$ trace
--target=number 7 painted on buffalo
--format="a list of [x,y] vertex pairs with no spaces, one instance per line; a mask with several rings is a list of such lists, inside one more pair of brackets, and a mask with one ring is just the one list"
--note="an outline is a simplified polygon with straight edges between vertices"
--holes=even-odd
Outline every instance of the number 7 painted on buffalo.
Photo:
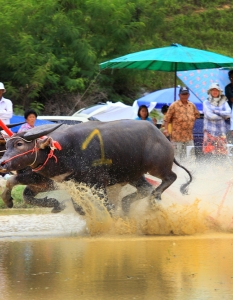
[[92,162],[92,166],[107,165],[105,164],[109,165],[112,164],[112,159],[105,159],[104,146],[103,140],[101,135],[98,129],[94,129],[90,134],[85,140],[82,145],[81,149],[84,150],[86,149],[93,138],[97,135],[99,139],[101,152],[101,158]]

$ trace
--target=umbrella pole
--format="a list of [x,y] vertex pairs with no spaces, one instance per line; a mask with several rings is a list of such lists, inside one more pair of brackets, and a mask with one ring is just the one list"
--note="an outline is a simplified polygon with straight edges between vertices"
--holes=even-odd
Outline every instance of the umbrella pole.
[[175,81],[174,94],[174,101],[176,101],[176,94],[177,80],[177,63],[175,63],[175,71],[174,76],[175,74],[174,83]]

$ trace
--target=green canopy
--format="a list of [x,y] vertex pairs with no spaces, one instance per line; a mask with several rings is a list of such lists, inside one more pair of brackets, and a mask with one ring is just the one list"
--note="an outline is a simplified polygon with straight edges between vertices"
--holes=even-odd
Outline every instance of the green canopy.
[[216,53],[182,46],[178,44],[172,44],[172,46],[153,49],[137,52],[107,61],[100,64],[100,69],[112,68],[121,69],[125,68],[128,69],[145,69],[149,70],[173,72],[189,70],[202,69],[207,69],[225,67],[233,67],[233,58],[226,56],[221,55]]

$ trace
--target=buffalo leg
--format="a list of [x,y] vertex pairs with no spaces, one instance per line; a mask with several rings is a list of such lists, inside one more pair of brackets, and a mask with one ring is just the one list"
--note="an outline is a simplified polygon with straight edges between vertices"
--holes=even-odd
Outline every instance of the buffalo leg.
[[[2,194],[2,198],[7,207],[12,208],[13,206],[13,200],[11,196],[11,192],[14,186],[21,184],[27,186],[24,191],[23,195],[24,201],[28,204],[40,206],[45,207],[53,207],[52,212],[58,212],[62,211],[65,207],[64,203],[60,203],[58,200],[51,198],[45,197],[40,199],[34,198],[38,193],[43,192],[55,190],[56,188],[54,181],[41,175],[37,173],[32,172],[30,168],[23,170],[19,171],[17,175],[12,176],[7,180],[5,189]],[[81,214],[83,214],[79,206],[74,205],[74,209]]]
[[48,198],[47,196],[42,198],[36,198],[35,196],[39,193],[43,191],[43,192],[55,190],[56,188],[53,181],[49,179],[48,180],[48,184],[47,188],[44,184],[40,186],[40,185],[35,186],[33,185],[28,185],[24,190],[23,196],[24,198],[25,203],[42,207],[53,207],[52,211],[50,212],[54,213],[58,213],[62,211],[66,208],[66,202],[71,200],[74,208],[76,212],[77,212],[81,215],[85,215],[85,214],[81,206],[77,204],[72,200],[74,199],[66,199],[60,202],[57,199],[53,198]]
[[[65,205],[64,205],[57,200],[53,198],[43,197],[45,198],[35,198],[35,197],[40,191],[40,186],[38,190],[34,188],[33,190],[29,187],[31,186],[26,186],[25,190],[24,188],[23,196],[25,203],[42,207],[53,207],[53,212],[59,212],[65,209]],[[42,190],[45,191],[45,189]]]
[[1,196],[4,202],[8,208],[12,208],[13,206],[13,199],[11,195],[11,194],[13,187],[21,183],[17,179],[18,175],[14,175],[7,179],[5,188],[2,193]]
[[138,181],[134,182],[130,182],[130,185],[136,187],[137,191],[122,198],[122,209],[125,214],[128,214],[130,209],[130,205],[135,201],[143,198],[149,196],[153,188],[151,184],[145,179],[145,176],[142,176]]
[[112,211],[115,207],[114,204],[110,203],[108,197],[107,192],[105,187],[102,187],[98,188],[95,184],[92,188],[92,193],[98,196],[98,197],[102,202],[103,204],[111,215],[112,215]]
[[44,177],[36,173],[31,172],[31,170],[25,170],[16,175],[12,176],[7,180],[5,189],[2,194],[2,198],[5,203],[9,208],[13,208],[13,200],[11,194],[13,187],[20,184],[27,186],[24,191],[23,195],[24,201],[28,204],[41,206],[46,207],[59,207],[60,202],[55,199],[49,199],[46,197],[43,199],[37,199],[33,197],[40,192],[50,191],[56,189],[54,182],[50,179]]
[[173,171],[170,171],[170,174],[161,179],[163,180],[162,181],[160,185],[155,189],[154,188],[153,192],[151,193],[150,200],[153,205],[155,199],[157,200],[161,200],[161,194],[176,180],[177,176]]

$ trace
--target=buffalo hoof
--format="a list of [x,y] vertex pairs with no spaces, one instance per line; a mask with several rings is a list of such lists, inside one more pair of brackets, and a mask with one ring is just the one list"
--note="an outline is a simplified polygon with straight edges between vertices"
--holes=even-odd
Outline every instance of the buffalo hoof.
[[74,209],[75,209],[75,211],[81,215],[85,215],[85,213],[82,207],[76,203],[72,200]]
[[114,210],[115,209],[115,205],[111,203],[112,204],[109,203],[106,205],[105,206],[108,211],[109,212]]
[[151,197],[150,200],[150,207],[152,210],[156,210],[157,209],[157,205],[158,203],[161,199],[161,195],[160,194],[158,198],[158,196],[154,198],[155,197]]
[[8,208],[12,208],[13,206],[13,198],[9,197],[11,198],[6,200],[3,198],[3,200],[5,204]]
[[113,204],[107,203],[109,204],[105,205],[106,208],[111,217],[113,217],[115,208],[115,205]]
[[57,204],[59,205],[54,206],[54,207],[51,211],[51,213],[59,213],[65,209],[67,207],[62,203]]
[[58,207],[54,207],[51,211],[51,213],[59,213],[64,209],[62,209]]
[[161,200],[161,192],[160,192],[156,190],[155,190],[151,193],[150,198],[151,203],[155,201],[156,200]]
[[6,202],[4,203],[6,204],[8,208],[12,208],[13,206],[13,202],[11,198],[10,200],[9,200]]
[[7,188],[5,188],[1,195],[2,198],[4,202],[8,208],[12,208],[13,206],[13,198],[11,196],[11,190]]

